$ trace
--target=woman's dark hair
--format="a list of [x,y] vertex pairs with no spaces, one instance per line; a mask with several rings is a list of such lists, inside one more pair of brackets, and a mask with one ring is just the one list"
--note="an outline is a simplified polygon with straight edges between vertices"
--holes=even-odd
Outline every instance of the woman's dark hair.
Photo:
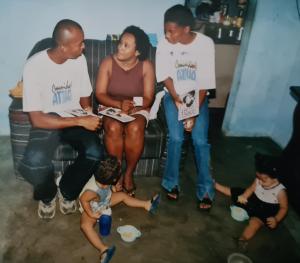
[[255,156],[255,167],[257,172],[265,174],[272,178],[279,178],[278,169],[279,158],[274,156],[258,153],[256,153]]
[[143,61],[147,59],[149,54],[150,44],[149,38],[147,34],[141,29],[138,27],[132,25],[125,28],[120,37],[120,40],[125,33],[131,34],[135,37],[136,49],[140,54],[139,57],[138,55],[139,60]]
[[101,161],[99,166],[97,170],[94,175],[96,181],[104,185],[114,185],[117,183],[121,176],[120,167],[120,163],[116,157],[114,156],[109,155],[107,158]]
[[164,15],[164,23],[172,22],[177,24],[179,26],[184,26],[182,27],[189,26],[192,28],[193,28],[194,24],[194,18],[192,13],[190,9],[182,5],[179,4],[172,7],[167,10],[166,11]]
[[74,21],[69,19],[63,19],[58,22],[55,27],[52,36],[52,46],[53,48],[57,47],[62,40],[63,38],[63,33],[65,30],[69,30],[70,31],[74,28],[76,28],[82,31],[83,31],[81,25]]

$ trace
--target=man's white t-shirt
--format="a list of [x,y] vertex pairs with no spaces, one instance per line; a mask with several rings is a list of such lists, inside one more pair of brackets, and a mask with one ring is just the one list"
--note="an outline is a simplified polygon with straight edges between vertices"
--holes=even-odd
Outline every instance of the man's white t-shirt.
[[164,38],[159,42],[156,53],[156,73],[157,81],[160,82],[165,80],[170,77],[173,81],[176,92],[178,95],[184,94],[192,90],[207,90],[216,88],[215,71],[215,51],[212,39],[200,33],[195,32],[197,37],[189,44],[183,44],[179,43],[175,44],[170,43]]
[[67,110],[77,109],[81,108],[80,102],[80,98],[90,96],[92,89],[88,73],[86,58],[82,55],[75,59],[69,59],[62,64],[58,64],[52,61],[49,57],[46,49],[36,54],[29,58],[24,68],[23,77],[23,111],[27,112],[36,111],[41,111],[45,113],[52,112],[59,112]]

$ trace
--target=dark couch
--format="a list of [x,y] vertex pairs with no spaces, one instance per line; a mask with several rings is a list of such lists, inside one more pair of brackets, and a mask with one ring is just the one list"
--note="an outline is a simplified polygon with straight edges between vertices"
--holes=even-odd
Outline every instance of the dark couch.
[[[137,176],[155,176],[160,174],[160,167],[161,157],[165,148],[165,134],[164,121],[161,119],[164,114],[158,113],[158,119],[150,121],[145,134],[145,146],[142,156],[137,165],[134,175]],[[11,133],[11,140],[15,173],[17,177],[21,177],[17,169],[18,168],[18,164],[22,157],[27,144],[31,125],[28,118],[28,114],[22,111],[22,99],[13,98],[13,100],[9,108],[9,117]],[[87,59],[89,74],[93,89],[95,89],[95,85],[98,67],[104,57],[112,53],[116,50],[117,44],[115,41],[107,40],[101,40],[87,39],[85,42],[85,55]],[[58,148],[53,158],[53,165],[54,163],[56,173],[64,171],[65,167],[73,161],[77,154],[69,145],[61,144]],[[50,47],[51,43],[51,38],[47,38],[38,42],[31,51],[28,57],[40,51]],[[154,64],[155,56],[155,47],[150,47],[150,59]],[[96,111],[98,104],[94,96],[93,99],[93,107]],[[102,138],[103,134],[101,133],[98,135]]]

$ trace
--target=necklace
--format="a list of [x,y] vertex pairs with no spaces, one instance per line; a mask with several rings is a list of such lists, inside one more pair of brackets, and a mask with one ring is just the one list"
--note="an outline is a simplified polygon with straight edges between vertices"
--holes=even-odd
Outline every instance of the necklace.
[[130,62],[120,62],[121,65],[127,68],[131,68],[135,66],[138,62],[138,59],[134,60],[136,61]]
[[124,68],[129,69],[133,68],[139,61],[137,57],[134,61],[120,61],[115,55],[115,59],[117,63],[118,63],[120,67]]

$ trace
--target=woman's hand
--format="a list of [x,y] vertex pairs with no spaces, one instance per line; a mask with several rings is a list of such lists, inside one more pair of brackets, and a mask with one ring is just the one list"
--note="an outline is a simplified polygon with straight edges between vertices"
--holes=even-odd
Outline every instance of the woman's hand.
[[132,110],[134,108],[134,104],[132,100],[123,100],[121,103],[121,110],[126,113],[128,114],[130,110]]
[[132,114],[137,112],[144,109],[142,108],[144,107],[139,106],[137,107],[135,107],[129,111],[129,114]]
[[266,219],[267,223],[267,224],[269,228],[273,229],[277,227],[278,223],[275,217],[270,217]]
[[247,204],[248,201],[247,198],[242,195],[239,195],[238,198],[238,202],[242,204]]

